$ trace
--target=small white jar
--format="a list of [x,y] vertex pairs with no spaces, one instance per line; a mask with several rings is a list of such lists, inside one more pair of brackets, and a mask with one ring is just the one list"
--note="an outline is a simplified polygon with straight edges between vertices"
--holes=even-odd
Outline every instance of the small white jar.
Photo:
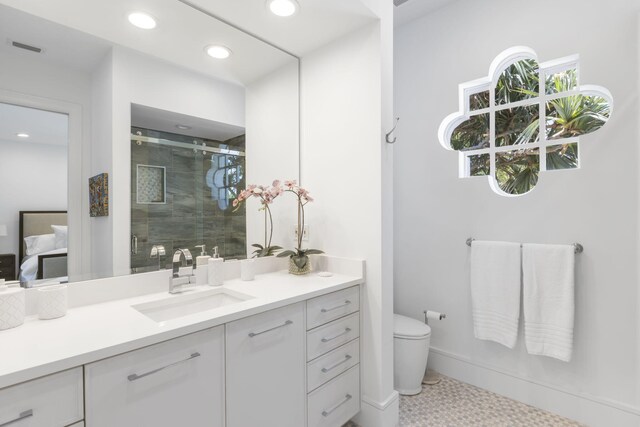
[[25,294],[25,290],[20,287],[9,287],[5,285],[3,279],[0,284],[0,330],[10,329],[22,325],[24,321],[26,313]]
[[245,259],[240,261],[241,271],[241,281],[253,281],[255,277],[255,259]]
[[66,315],[68,307],[68,287],[64,283],[63,285],[57,284],[38,289],[38,317],[42,320],[54,319]]

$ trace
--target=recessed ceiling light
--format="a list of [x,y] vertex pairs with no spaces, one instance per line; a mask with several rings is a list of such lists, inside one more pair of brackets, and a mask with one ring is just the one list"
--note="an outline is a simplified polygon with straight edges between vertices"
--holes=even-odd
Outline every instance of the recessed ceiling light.
[[155,19],[151,15],[141,12],[134,12],[128,15],[128,19],[131,24],[139,28],[144,29],[151,29],[155,28],[157,24]]
[[224,59],[228,58],[231,54],[232,53],[230,49],[224,46],[220,45],[211,45],[206,48],[206,53],[210,56],[217,59]]
[[288,17],[293,15],[297,12],[299,7],[298,3],[294,0],[268,0],[267,3],[269,10],[274,14],[281,17]]
[[177,124],[175,127],[181,130],[187,130],[191,129],[191,126],[184,125],[182,124]]
[[16,136],[22,138],[29,138],[30,135],[26,133],[17,133]]

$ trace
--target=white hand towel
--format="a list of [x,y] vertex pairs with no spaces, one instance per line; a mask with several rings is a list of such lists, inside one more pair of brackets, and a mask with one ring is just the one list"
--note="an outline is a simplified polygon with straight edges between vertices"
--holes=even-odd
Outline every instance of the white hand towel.
[[572,355],[574,316],[574,272],[575,254],[573,245],[551,245],[527,244],[523,247],[523,303],[525,323],[525,334],[526,346],[529,354],[549,356],[568,362]]
[[471,251],[471,293],[475,338],[495,341],[509,348],[514,348],[517,339],[519,315],[520,311],[521,255],[520,243],[477,241],[473,241]]

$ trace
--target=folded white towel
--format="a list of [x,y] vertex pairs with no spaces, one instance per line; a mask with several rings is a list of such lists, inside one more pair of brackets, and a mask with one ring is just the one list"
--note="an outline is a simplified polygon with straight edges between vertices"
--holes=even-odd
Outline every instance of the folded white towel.
[[479,241],[473,241],[471,251],[471,293],[475,338],[494,341],[513,349],[517,339],[520,304],[521,252],[519,243]]
[[556,358],[566,362],[570,361],[572,354],[574,318],[574,272],[575,254],[573,245],[552,245],[524,244],[523,249],[523,303],[525,323],[525,332],[526,346],[529,354],[542,355]]

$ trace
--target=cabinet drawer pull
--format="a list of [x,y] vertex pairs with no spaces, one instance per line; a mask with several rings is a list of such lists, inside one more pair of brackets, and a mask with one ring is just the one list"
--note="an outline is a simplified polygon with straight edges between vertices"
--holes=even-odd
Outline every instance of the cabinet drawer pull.
[[323,308],[320,310],[322,313],[326,313],[343,307],[347,306],[351,304],[351,301],[349,300],[344,300],[346,301],[342,304],[340,304],[330,308]]
[[0,427],[5,427],[22,420],[34,416],[33,411],[34,410],[30,409],[20,413],[18,417],[14,419],[4,423],[0,424]]
[[286,320],[283,324],[264,330],[259,332],[252,332],[247,335],[252,338],[259,335],[278,329],[289,325],[293,323],[294,322],[290,320]]
[[347,328],[349,327],[345,328],[343,332],[340,333],[330,337],[325,337],[320,340],[324,343],[331,341],[347,334],[350,332],[351,332],[351,328]]
[[322,415],[325,417],[327,417],[341,406],[348,402],[352,397],[352,395],[348,394],[346,394],[344,399],[343,400],[332,407],[326,410],[323,410]]
[[170,367],[180,364],[201,356],[200,352],[194,352],[187,358],[167,365],[153,370],[142,374],[132,374],[127,377],[129,381],[135,381],[142,378],[156,373]]
[[348,354],[347,354],[344,359],[328,367],[324,367],[320,370],[324,373],[326,373],[349,361],[349,360],[353,357]]

